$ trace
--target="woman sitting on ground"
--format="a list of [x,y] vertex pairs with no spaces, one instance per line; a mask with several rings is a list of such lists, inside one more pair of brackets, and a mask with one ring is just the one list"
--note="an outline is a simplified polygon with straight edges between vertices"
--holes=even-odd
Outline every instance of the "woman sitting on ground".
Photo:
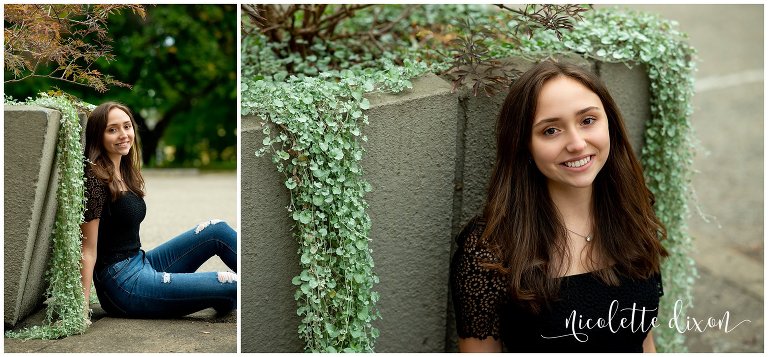
[[146,214],[144,183],[140,170],[141,158],[135,122],[129,109],[120,103],[108,102],[98,106],[90,113],[86,127],[85,168],[86,210],[84,214],[85,222],[81,226],[83,236],[81,276],[87,311],[91,284],[93,280],[101,306],[107,313],[119,316],[149,318],[168,318],[184,316],[207,308],[213,308],[220,314],[227,314],[236,307],[237,287],[237,275],[233,272],[194,272],[213,255],[218,255],[228,268],[237,272],[237,233],[226,223],[216,219],[204,222],[157,247],[147,252],[141,249],[139,227]]

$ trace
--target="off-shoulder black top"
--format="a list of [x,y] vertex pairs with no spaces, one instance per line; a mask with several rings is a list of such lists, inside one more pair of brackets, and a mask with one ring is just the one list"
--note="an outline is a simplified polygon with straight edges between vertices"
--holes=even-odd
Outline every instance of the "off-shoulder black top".
[[146,214],[146,206],[143,199],[130,191],[123,192],[115,201],[111,201],[111,194],[107,183],[97,178],[91,168],[91,163],[85,162],[85,183],[86,209],[84,213],[84,222],[99,218],[97,250],[97,259],[95,267],[96,273],[114,263],[135,255],[139,251],[141,246],[139,233],[140,225]]
[[507,282],[498,272],[482,267],[481,262],[499,262],[480,240],[485,224],[482,219],[474,218],[457,237],[457,248],[451,263],[451,284],[458,336],[463,339],[472,337],[481,339],[492,337],[502,341],[507,351],[512,352],[642,352],[642,344],[658,312],[659,298],[663,293],[660,274],[640,281],[620,275],[620,286],[609,286],[592,273],[587,273],[563,277],[558,299],[543,307],[540,313],[534,314],[513,300],[507,292]]

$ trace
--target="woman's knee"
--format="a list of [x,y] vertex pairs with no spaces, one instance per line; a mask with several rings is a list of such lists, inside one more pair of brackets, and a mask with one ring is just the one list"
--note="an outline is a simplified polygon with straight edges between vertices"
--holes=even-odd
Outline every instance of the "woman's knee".
[[224,234],[232,237],[236,237],[236,233],[232,227],[225,221],[218,219],[212,219],[199,223],[195,228],[194,233],[197,235],[206,232],[204,233]]
[[238,277],[236,273],[227,271],[225,272],[218,272],[217,275],[217,280],[221,283],[237,283],[238,281]]

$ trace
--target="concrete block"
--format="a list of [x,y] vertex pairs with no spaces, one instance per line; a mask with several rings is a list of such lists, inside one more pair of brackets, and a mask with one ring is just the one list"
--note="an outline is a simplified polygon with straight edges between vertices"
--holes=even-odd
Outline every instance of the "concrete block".
[[597,62],[600,77],[607,87],[623,116],[633,150],[639,160],[643,141],[645,123],[651,118],[649,89],[650,85],[645,66],[636,64],[631,69],[624,64],[618,63],[607,63]]
[[50,254],[50,245],[56,209],[56,190],[58,178],[55,152],[59,126],[60,113],[54,110],[32,106],[5,106],[4,129],[4,303],[4,321],[6,325],[13,325],[31,313],[42,301],[46,287],[44,276]]
[[291,284],[292,278],[300,273],[298,250],[298,245],[291,233],[293,222],[286,208],[290,202],[289,192],[283,184],[285,178],[276,169],[269,155],[257,158],[254,154],[264,138],[256,117],[243,117],[241,123],[241,269],[240,282],[242,311],[241,316],[241,352],[302,352],[304,345],[297,332],[301,319],[296,313],[297,306],[294,297],[296,287]]
[[369,97],[372,105],[368,112],[370,124],[364,131],[370,137],[362,163],[366,178],[373,188],[366,198],[372,223],[370,236],[376,272],[382,281],[374,288],[382,296],[378,305],[383,319],[374,323],[381,333],[376,345],[376,352],[442,352],[444,348],[449,257],[450,253],[456,147],[458,103],[455,95],[450,93],[450,84],[433,75],[427,75],[414,81],[413,90],[396,95],[374,95]]

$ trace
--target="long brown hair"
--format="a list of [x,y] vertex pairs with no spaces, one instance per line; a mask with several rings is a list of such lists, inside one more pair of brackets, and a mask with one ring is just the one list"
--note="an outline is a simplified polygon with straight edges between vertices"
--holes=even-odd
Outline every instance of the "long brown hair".
[[645,184],[640,165],[632,150],[619,109],[599,78],[590,72],[577,66],[548,59],[534,66],[513,83],[502,107],[496,126],[496,161],[489,184],[484,212],[486,227],[481,238],[500,259],[500,263],[486,265],[501,272],[507,278],[512,297],[535,312],[545,303],[557,298],[560,279],[553,279],[567,264],[566,228],[549,194],[546,178],[531,161],[530,147],[533,122],[538,96],[544,84],[551,79],[564,76],[575,80],[587,87],[600,98],[608,119],[610,151],[607,161],[593,182],[592,212],[594,221],[593,240],[588,248],[590,257],[597,256],[616,264],[594,272],[608,285],[619,285],[619,273],[634,278],[647,278],[660,271],[660,258],[668,254],[659,241],[666,238],[666,230],[656,216],[652,208],[654,197]]
[[104,134],[108,121],[108,113],[113,109],[119,109],[127,114],[134,129],[134,138],[129,153],[120,159],[120,173],[123,181],[128,189],[140,197],[144,197],[144,181],[140,171],[141,167],[141,154],[138,142],[138,128],[131,112],[125,105],[115,102],[106,102],[96,107],[89,115],[86,128],[85,158],[96,176],[108,184],[112,197],[112,201],[116,200],[120,193],[119,185],[114,176],[115,168],[107,153],[103,142]]

